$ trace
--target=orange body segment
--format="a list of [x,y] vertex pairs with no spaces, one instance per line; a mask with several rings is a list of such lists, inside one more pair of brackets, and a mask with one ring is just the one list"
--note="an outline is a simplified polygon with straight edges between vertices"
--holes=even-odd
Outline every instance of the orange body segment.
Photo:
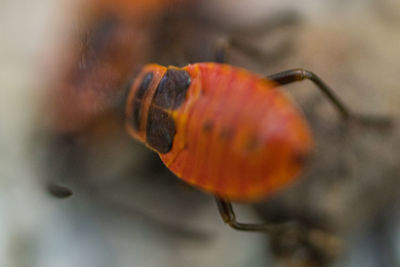
[[[297,176],[301,170],[312,145],[311,134],[301,113],[277,85],[245,70],[227,65],[212,63],[200,63],[187,66],[178,70],[187,72],[190,77],[190,83],[183,103],[175,109],[161,109],[173,119],[174,129],[170,150],[159,154],[162,160],[171,171],[185,181],[208,192],[227,199],[243,201],[255,201],[267,196],[283,187]],[[136,137],[141,136],[140,140],[146,142],[145,128],[135,134],[131,124],[127,123],[129,132]],[[145,101],[150,103],[156,89],[153,84]],[[131,99],[126,107],[128,117],[134,104]],[[146,115],[141,114],[141,120],[146,120]],[[157,67],[152,64],[152,68],[156,71]]]

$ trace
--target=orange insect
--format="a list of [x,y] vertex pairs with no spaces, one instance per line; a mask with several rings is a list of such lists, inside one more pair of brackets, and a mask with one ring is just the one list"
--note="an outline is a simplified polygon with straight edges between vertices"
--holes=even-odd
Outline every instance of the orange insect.
[[167,67],[151,64],[144,67],[130,89],[126,107],[126,126],[129,133],[158,153],[164,163],[174,174],[190,184],[216,196],[220,212],[224,220],[238,230],[269,230],[270,225],[241,224],[237,222],[229,200],[240,201],[256,201],[273,193],[282,188],[297,177],[302,168],[313,144],[310,131],[301,113],[287,96],[280,90],[279,85],[306,79],[313,80],[346,118],[350,116],[349,112],[325,84],[313,73],[299,69],[275,74],[266,79],[240,68],[218,63],[198,63],[179,68],[171,66]]
[[[216,196],[219,210],[225,222],[238,230],[265,231],[281,229],[270,225],[241,224],[237,222],[230,201],[257,201],[281,189],[298,176],[311,149],[313,143],[310,131],[301,113],[284,93],[279,89],[279,85],[307,79],[313,81],[332,102],[344,118],[350,118],[350,113],[326,85],[313,73],[300,69],[283,72],[270,76],[266,79],[242,69],[218,63],[198,63],[181,68],[146,65],[131,87],[126,102],[126,125],[129,133],[158,153],[165,164],[173,173],[185,181]],[[88,2],[87,34],[83,47],[72,46],[60,78],[52,88],[56,88],[52,102],[55,122],[53,126],[56,133],[70,135],[78,134],[88,130],[100,119],[108,120],[108,115],[118,113],[110,119],[123,117],[114,109],[125,96],[124,86],[134,68],[144,62],[147,57],[146,48],[150,42],[149,33],[158,14],[175,0],[129,1],[92,0]],[[72,194],[66,187],[50,185],[50,192],[59,197],[66,197]]]

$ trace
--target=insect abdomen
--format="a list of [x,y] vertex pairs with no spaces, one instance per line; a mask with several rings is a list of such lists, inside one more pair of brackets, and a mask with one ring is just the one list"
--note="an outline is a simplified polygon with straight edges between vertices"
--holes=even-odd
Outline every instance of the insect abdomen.
[[211,193],[233,200],[256,200],[269,194],[279,189],[295,178],[303,166],[303,160],[307,155],[311,145],[311,137],[307,126],[298,110],[294,107],[292,103],[274,84],[244,70],[225,65],[209,63],[202,63],[188,66],[184,68],[190,75],[192,80],[185,103],[176,112],[174,116],[177,129],[173,146],[170,152],[160,155],[162,159],[173,172],[184,180]]

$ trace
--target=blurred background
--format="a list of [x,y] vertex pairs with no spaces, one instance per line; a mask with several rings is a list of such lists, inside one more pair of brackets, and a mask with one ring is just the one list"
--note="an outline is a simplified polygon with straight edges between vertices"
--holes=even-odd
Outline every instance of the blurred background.
[[[399,196],[400,174],[400,139],[397,124],[400,112],[400,87],[398,79],[400,68],[400,2],[393,0],[325,0],[321,1],[265,0],[238,1],[232,0],[193,0],[109,1],[105,0],[67,1],[38,0],[33,2],[0,0],[0,157],[0,265],[53,267],[128,266],[400,266]],[[328,83],[350,108],[357,113],[391,117],[392,127],[347,125],[341,122],[332,108],[309,81],[285,88],[304,111],[316,139],[314,154],[300,180],[280,193],[255,205],[234,205],[240,220],[252,222],[278,222],[294,220],[304,224],[312,237],[310,243],[287,234],[272,237],[259,233],[238,232],[223,224],[213,197],[188,186],[175,177],[162,165],[157,155],[129,137],[123,129],[124,90],[143,64],[148,63],[183,66],[190,63],[213,60],[217,43],[228,38],[244,49],[229,51],[228,62],[263,75],[298,67],[312,70]],[[48,183],[64,184],[73,190],[74,195],[67,199],[55,199],[45,190]]]

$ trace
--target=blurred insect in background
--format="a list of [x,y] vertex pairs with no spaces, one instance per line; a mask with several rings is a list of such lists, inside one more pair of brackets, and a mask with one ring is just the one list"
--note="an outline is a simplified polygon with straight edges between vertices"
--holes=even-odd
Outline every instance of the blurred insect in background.
[[59,66],[60,72],[51,86],[52,90],[50,95],[52,111],[54,117],[52,127],[57,133],[73,134],[81,132],[93,126],[101,117],[105,117],[115,110],[125,93],[124,87],[133,71],[139,66],[148,60],[150,43],[154,25],[161,15],[175,0],[128,1],[124,0],[113,1],[105,0],[92,0],[82,3],[79,9],[82,22],[78,21],[80,29],[65,47],[65,51],[60,60]]
[[[51,78],[45,107],[48,120],[46,127],[51,136],[47,139],[53,142],[49,145],[57,155],[57,160],[62,161],[62,155],[70,162],[75,160],[77,156],[90,150],[95,142],[106,144],[114,139],[124,131],[123,120],[124,100],[126,96],[126,87],[134,72],[150,58],[153,36],[163,16],[177,0],[128,1],[91,0],[82,2],[78,7],[79,18],[78,22],[79,30],[74,30],[58,55],[57,68],[57,73]],[[73,193],[59,185],[55,185],[50,180],[49,189],[55,196],[63,197]],[[82,137],[89,141],[77,143]]]

